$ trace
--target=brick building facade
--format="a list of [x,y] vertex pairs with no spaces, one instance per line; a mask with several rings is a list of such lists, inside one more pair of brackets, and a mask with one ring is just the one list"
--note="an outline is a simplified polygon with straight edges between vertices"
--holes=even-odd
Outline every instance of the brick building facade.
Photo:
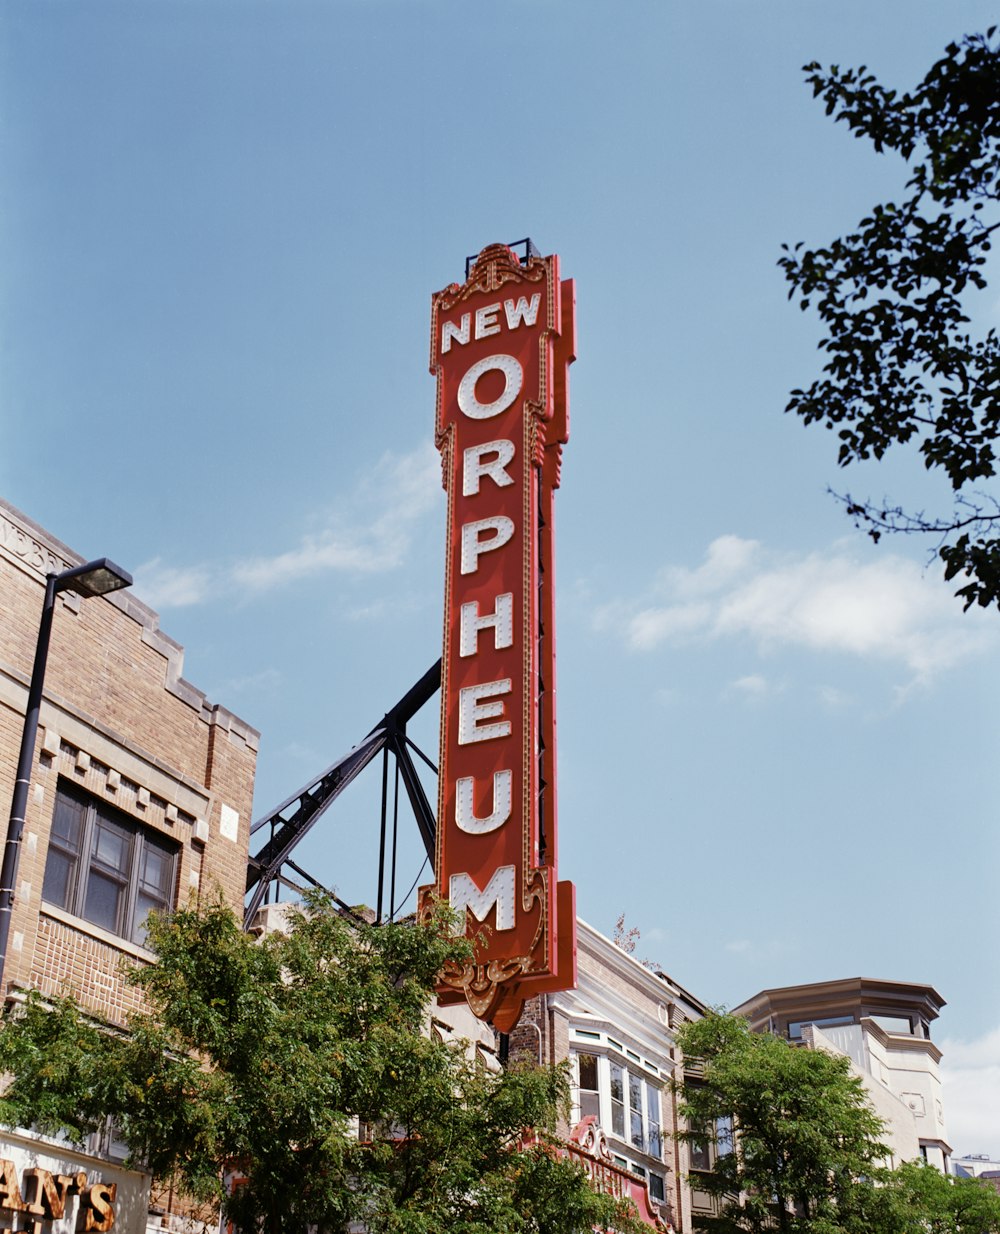
[[[150,908],[172,908],[218,895],[240,912],[244,895],[258,733],[223,707],[212,703],[182,676],[183,649],[160,630],[157,614],[129,590],[84,600],[68,589],[57,596],[12,916],[3,991],[6,1001],[31,987],[54,996],[72,992],[84,1008],[118,1025],[138,1006],[140,994],[123,980],[122,963],[146,958],[143,921]],[[84,559],[14,508],[0,500],[0,809],[8,819],[46,576],[81,563]]]
[[[157,615],[129,590],[83,601],[69,590],[57,598],[12,921],[4,993],[30,986],[55,995],[71,987],[85,1005],[112,1022],[122,1022],[138,996],[120,980],[121,957],[143,958],[142,917],[150,904],[171,907],[218,892],[237,909],[242,904],[258,734],[230,712],[212,703],[182,677],[183,649],[160,630]],[[46,575],[82,562],[80,557],[16,510],[0,501],[0,586],[4,598],[0,640],[0,809],[8,815]]]

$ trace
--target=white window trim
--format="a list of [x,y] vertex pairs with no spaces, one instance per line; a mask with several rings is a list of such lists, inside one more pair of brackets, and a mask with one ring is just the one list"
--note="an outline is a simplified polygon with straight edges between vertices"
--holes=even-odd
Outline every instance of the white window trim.
[[[628,1155],[640,1155],[643,1159],[635,1163],[648,1171],[648,1162],[656,1162],[665,1167],[665,1140],[663,1118],[662,1088],[660,1083],[651,1083],[653,1079],[660,1081],[661,1077],[654,1072],[652,1064],[629,1069],[634,1061],[615,1049],[613,1060],[605,1044],[591,1038],[571,1040],[571,1104],[573,1122],[579,1122],[581,1111],[578,1057],[581,1053],[593,1055],[597,1058],[599,1122],[611,1145],[622,1145]],[[642,1081],[642,1110],[643,1148],[633,1144],[631,1136],[631,1108],[629,1104],[628,1078],[631,1073]],[[613,1129],[611,1086],[611,1069],[612,1061],[621,1066],[623,1073],[624,1134],[620,1135]],[[660,1144],[659,1155],[650,1152],[650,1111],[648,1107],[650,1089],[657,1093],[659,1109],[655,1121],[659,1130]]]

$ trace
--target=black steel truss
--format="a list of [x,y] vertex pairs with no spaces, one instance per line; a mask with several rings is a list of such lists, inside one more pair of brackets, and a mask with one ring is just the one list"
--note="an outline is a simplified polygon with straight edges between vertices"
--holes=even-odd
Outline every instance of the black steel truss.
[[431,865],[434,860],[436,820],[411,756],[413,750],[435,773],[437,769],[406,735],[406,724],[440,688],[441,668],[440,659],[385,715],[357,746],[251,826],[251,836],[269,828],[269,838],[259,851],[248,859],[246,891],[245,927],[249,929],[271,886],[287,882],[280,872],[287,865],[311,882],[316,882],[290,861],[291,852],[344,790],[379,753],[383,753],[383,777],[377,919],[382,920],[383,912],[385,855],[388,824],[388,756],[394,756],[396,781],[393,815],[393,853],[390,892],[390,916],[395,912],[395,830],[398,813],[399,782],[403,784]]

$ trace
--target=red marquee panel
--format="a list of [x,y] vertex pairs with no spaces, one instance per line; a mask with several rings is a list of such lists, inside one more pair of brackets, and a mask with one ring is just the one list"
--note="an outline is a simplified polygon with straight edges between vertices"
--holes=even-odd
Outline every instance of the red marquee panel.
[[553,499],[559,483],[562,446],[568,439],[568,367],[575,357],[574,284],[560,279],[558,257],[529,257],[524,265],[509,247],[494,244],[481,251],[464,285],[452,284],[432,299],[431,370],[437,377],[437,436],[448,503],[441,744],[435,884],[420,890],[424,910],[436,895],[465,915],[469,933],[481,937],[473,964],[442,974],[441,1001],[467,1000],[474,1013],[506,1032],[516,1023],[525,999],[541,991],[573,988],[576,978],[575,895],[573,884],[557,880]]

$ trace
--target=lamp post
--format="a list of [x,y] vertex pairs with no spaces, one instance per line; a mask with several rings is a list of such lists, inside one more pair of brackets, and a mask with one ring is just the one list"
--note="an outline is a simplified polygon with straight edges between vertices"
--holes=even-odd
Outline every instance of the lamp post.
[[86,598],[103,595],[132,585],[132,576],[105,557],[46,577],[45,594],[38,632],[2,865],[0,869],[0,1002],[4,992],[4,975],[17,876],[43,688],[56,597],[61,591],[71,590]]

